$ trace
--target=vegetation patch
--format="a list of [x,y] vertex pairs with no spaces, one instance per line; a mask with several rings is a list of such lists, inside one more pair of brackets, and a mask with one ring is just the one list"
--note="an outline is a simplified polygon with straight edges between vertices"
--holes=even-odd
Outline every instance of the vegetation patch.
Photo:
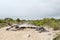
[[60,35],[57,36],[57,37],[52,40],[60,40]]
[[[32,24],[38,26],[45,26],[50,27],[54,29],[55,30],[60,30],[60,19],[50,18],[45,18],[41,20],[20,20],[19,18],[15,19],[10,18],[6,18],[4,19],[0,19],[0,28],[8,25],[4,22],[6,22],[12,24],[16,24],[14,23],[19,24],[24,23],[24,22]],[[49,26],[47,26],[47,25],[48,25]]]

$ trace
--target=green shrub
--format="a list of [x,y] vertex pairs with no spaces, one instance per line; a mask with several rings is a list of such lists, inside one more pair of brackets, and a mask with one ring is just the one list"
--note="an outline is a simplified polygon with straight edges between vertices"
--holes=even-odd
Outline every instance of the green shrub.
[[57,36],[57,37],[52,40],[60,40],[60,35]]

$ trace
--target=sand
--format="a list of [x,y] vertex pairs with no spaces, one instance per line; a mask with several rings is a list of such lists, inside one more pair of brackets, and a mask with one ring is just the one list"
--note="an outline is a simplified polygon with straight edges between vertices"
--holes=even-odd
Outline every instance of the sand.
[[17,31],[13,31],[9,30],[11,31],[6,31],[6,26],[5,28],[1,28],[0,31],[0,40],[53,40],[53,39],[56,35],[57,34],[53,31],[48,32],[44,32],[40,33],[34,29],[26,29]]

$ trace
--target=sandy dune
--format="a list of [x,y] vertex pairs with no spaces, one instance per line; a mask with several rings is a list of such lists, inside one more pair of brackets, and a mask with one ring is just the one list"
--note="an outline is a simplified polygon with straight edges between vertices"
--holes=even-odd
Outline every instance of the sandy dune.
[[6,26],[5,28],[1,28],[0,31],[0,40],[52,40],[56,34],[54,34],[56,33],[52,31],[48,32],[44,32],[40,33],[39,32],[34,30],[35,29],[28,29],[17,31],[6,31]]

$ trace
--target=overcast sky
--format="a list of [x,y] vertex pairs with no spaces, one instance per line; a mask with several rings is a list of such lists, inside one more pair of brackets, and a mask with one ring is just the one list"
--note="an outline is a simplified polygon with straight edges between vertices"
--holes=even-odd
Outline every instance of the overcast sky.
[[47,17],[51,17],[60,18],[60,0],[0,0],[0,18],[12,17],[13,18],[27,19],[39,19]]

